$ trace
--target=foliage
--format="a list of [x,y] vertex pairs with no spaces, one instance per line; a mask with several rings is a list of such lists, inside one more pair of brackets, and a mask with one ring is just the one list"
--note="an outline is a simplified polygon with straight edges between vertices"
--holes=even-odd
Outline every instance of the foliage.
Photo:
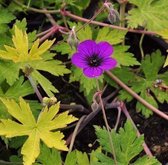
[[[167,85],[168,83],[167,76],[168,72],[163,73],[159,73],[160,69],[163,65],[164,61],[164,57],[162,56],[160,51],[155,51],[157,52],[152,53],[152,55],[146,55],[142,62],[140,67],[139,74],[137,75],[127,68],[116,69],[114,70],[114,74],[118,76],[123,82],[132,88],[132,89],[153,106],[158,107],[158,102],[163,103],[164,101],[168,102],[168,95],[165,89],[160,87],[163,85]],[[137,111],[140,112],[141,111],[143,115],[147,118],[151,115],[152,115],[152,111],[151,111],[145,107],[145,106],[138,102],[136,106]],[[119,97],[120,99],[130,101],[133,99],[128,93],[122,90]],[[116,86],[113,81],[106,77],[107,82],[113,86]],[[162,81],[162,83],[157,85],[157,84],[158,79]],[[126,77],[122,75],[127,75]],[[155,97],[156,98],[158,99],[156,101]]]
[[127,16],[128,22],[128,26],[132,28],[136,28],[139,26],[145,27],[146,29],[155,31],[159,31],[164,29],[167,28],[168,24],[167,13],[167,9],[168,5],[166,0],[154,1],[156,0],[145,0],[141,1],[135,0],[129,0],[129,2],[137,6],[137,8],[134,8],[128,12],[129,15]]
[[54,105],[49,108],[45,107],[41,112],[38,117],[37,122],[33,115],[29,105],[21,98],[19,100],[19,104],[17,104],[14,100],[1,98],[2,103],[3,102],[7,109],[8,113],[21,123],[19,123],[13,120],[9,119],[1,119],[0,128],[0,135],[7,136],[5,137],[9,138],[17,136],[28,136],[28,138],[23,145],[21,152],[23,155],[23,160],[25,165],[31,165],[35,160],[38,156],[40,152],[40,140],[41,140],[50,148],[54,147],[60,150],[68,150],[64,140],[62,140],[64,136],[60,131],[52,131],[54,130],[62,128],[68,126],[66,125],[77,120],[76,118],[70,115],[68,115],[68,111],[58,115],[57,114],[59,110],[59,103],[58,103]]
[[[145,156],[141,158],[135,159],[138,154],[140,154],[143,149],[142,145],[144,140],[143,137],[144,136],[137,137],[137,134],[135,129],[132,125],[130,121],[127,121],[124,126],[124,128],[120,128],[118,133],[117,133],[113,130],[112,129],[111,134],[113,141],[114,149],[116,157],[117,163],[120,164],[129,165],[130,163],[136,165],[142,162],[140,161],[149,163],[153,165],[160,164],[155,158],[149,158],[146,156]],[[108,139],[108,133],[106,129],[104,127],[103,129],[97,126],[95,126],[96,132],[98,139],[99,142],[102,147],[102,149],[109,153],[111,153],[111,149],[109,143],[107,143]],[[113,160],[109,158],[109,157],[102,153],[96,155],[101,163],[107,162],[104,164],[114,164]],[[147,159],[148,161],[148,162],[146,161]]]
[[[1,62],[6,66],[6,65],[10,65],[10,66],[5,72],[3,77],[5,77],[11,86],[14,83],[18,77],[19,72],[20,68],[26,75],[32,74],[32,78],[36,81],[41,85],[48,96],[53,96],[53,92],[58,92],[58,90],[51,84],[49,80],[44,77],[38,70],[40,70],[48,72],[56,76],[62,75],[66,73],[69,73],[69,70],[65,68],[61,61],[56,60],[52,59],[52,54],[46,52],[51,46],[54,42],[54,39],[53,41],[49,41],[47,40],[39,46],[40,42],[38,38],[32,45],[30,49],[29,42],[29,41],[27,33],[21,30],[20,30],[16,25],[14,29],[15,34],[12,38],[13,43],[14,47],[9,46],[5,45],[5,50],[0,50],[0,56],[4,61]],[[8,76],[13,73],[14,72],[13,76],[12,77]],[[2,70],[4,71],[3,67]],[[14,71],[15,68],[15,73]]]
[[[150,104],[157,108],[168,102],[168,70],[167,72],[168,58],[163,57],[168,53],[161,46],[167,45],[168,39],[168,22],[167,11],[168,5],[167,0],[132,0],[126,1],[122,4],[115,0],[109,1],[107,4],[102,1],[96,2],[89,0],[40,0],[36,1],[30,0],[14,0],[12,1],[0,0],[0,135],[9,150],[12,148],[19,154],[10,156],[9,161],[5,164],[22,164],[22,158],[25,165],[100,165],[105,165],[114,164],[113,158],[106,129],[95,126],[97,140],[101,146],[91,152],[75,150],[69,153],[63,153],[59,150],[68,151],[64,138],[64,129],[68,129],[67,125],[77,120],[74,116],[68,115],[68,111],[59,112],[60,107],[64,109],[64,106],[59,103],[48,104],[43,101],[46,96],[49,100],[58,96],[59,100],[64,103],[69,97],[69,91],[66,91],[67,87],[75,86],[79,99],[72,98],[66,106],[71,108],[70,101],[76,102],[82,107],[90,109],[93,99],[96,104],[100,103],[97,95],[93,98],[98,89],[103,90],[103,98],[114,90],[119,89],[118,93],[112,98],[122,100],[126,103],[131,103],[131,108],[139,112],[146,118],[152,116],[152,112],[139,102],[134,99],[127,91],[123,89],[105,73],[96,80],[85,77],[80,69],[71,65],[71,57],[76,51],[75,47],[70,46],[68,40],[72,31],[73,31],[76,38],[76,43],[90,39],[99,42],[104,41],[108,42],[113,46],[114,50],[112,57],[116,59],[118,63],[117,67],[110,71],[137,94]],[[144,140],[143,136],[137,137],[136,131],[128,120],[124,126],[116,132],[112,129],[111,134],[118,164],[124,165],[128,164],[141,165],[156,165],[161,164],[153,157],[147,157],[142,154]],[[143,37],[147,33],[153,35],[152,40],[161,42],[160,50],[143,41]],[[108,19],[108,15],[114,17],[118,9],[120,20],[115,24],[110,26]],[[72,128],[66,132],[67,138],[72,130]],[[80,99],[84,104],[85,98],[88,102],[81,106]],[[144,33],[140,39],[138,33]],[[81,116],[82,114],[78,111],[77,115]],[[138,42],[139,49],[136,48]]]

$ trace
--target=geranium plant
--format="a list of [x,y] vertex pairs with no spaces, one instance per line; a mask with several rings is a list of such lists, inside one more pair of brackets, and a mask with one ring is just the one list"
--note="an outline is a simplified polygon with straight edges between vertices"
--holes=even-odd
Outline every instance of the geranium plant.
[[168,91],[168,74],[167,70],[168,60],[167,56],[168,22],[167,11],[168,5],[167,0],[106,0],[102,1],[86,0],[41,0],[37,1],[15,0],[11,1],[1,0],[0,4],[0,133],[2,150],[0,152],[0,164],[48,165],[153,165],[168,164],[167,129],[168,117],[167,113]]

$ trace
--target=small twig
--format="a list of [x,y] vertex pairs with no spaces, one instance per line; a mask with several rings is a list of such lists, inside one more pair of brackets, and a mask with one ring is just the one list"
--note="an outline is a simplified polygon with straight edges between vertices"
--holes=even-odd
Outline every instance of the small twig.
[[118,113],[116,123],[114,129],[116,131],[119,124],[120,119],[121,115],[121,107],[117,107],[118,111]]
[[[122,101],[121,103],[121,107],[120,105],[121,109],[127,118],[129,120],[130,120],[133,126],[137,132],[137,136],[140,137],[141,135],[135,124],[130,115],[124,103]],[[144,150],[146,154],[150,157],[154,157],[153,156],[149,148],[145,142],[144,141],[143,146]]]
[[108,134],[110,144],[111,150],[111,152],[113,156],[114,160],[114,164],[117,165],[117,161],[115,151],[112,137],[110,131],[107,119],[105,111],[103,102],[101,97],[101,93],[98,94],[99,98],[101,107],[104,120]]
[[51,36],[58,31],[59,28],[57,26],[53,26],[55,27],[51,28],[51,30],[42,37],[40,39],[40,43],[41,43],[47,39]]
[[135,92],[125,84],[112,73],[110,71],[106,71],[105,73],[118,84],[131,95],[135,98],[141,103],[149,109],[157,114],[161,117],[167,120],[168,120],[168,115],[167,115],[161,111],[150,104],[145,100],[141,97]]
[[79,128],[81,124],[84,120],[86,117],[87,116],[82,116],[78,122],[77,123],[72,135],[70,144],[68,153],[70,153],[72,151],[75,139],[78,133]]
[[[82,123],[82,125],[80,125],[80,129],[79,127],[78,132],[79,134],[83,128],[101,111],[101,105],[99,105],[96,110],[91,112],[91,113],[87,115],[85,119]],[[103,100],[103,104],[104,104],[106,109],[116,108],[121,105],[120,104],[119,102],[113,102],[115,103],[111,102],[113,103],[108,103],[109,100],[106,99],[104,102],[104,98]],[[67,138],[66,143],[68,145],[69,145],[72,137],[72,134]]]
[[[54,19],[51,15],[52,14],[46,13],[45,14],[53,26],[57,25],[56,21]],[[46,10],[45,8],[44,10]]]
[[60,104],[60,109],[69,109],[67,110],[72,109],[72,111],[78,111],[86,113],[87,113],[91,112],[82,105],[78,104],[73,105],[65,104]]
[[144,53],[143,49],[142,44],[145,34],[142,34],[139,42],[139,46],[141,54],[141,58],[143,59],[144,57]]

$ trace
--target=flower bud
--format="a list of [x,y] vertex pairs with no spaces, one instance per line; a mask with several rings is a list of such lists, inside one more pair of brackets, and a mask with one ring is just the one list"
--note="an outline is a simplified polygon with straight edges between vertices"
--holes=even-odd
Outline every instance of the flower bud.
[[104,3],[105,6],[108,10],[109,14],[108,15],[108,19],[111,24],[113,24],[120,21],[120,17],[118,11],[114,9],[113,5],[110,3]]
[[75,26],[73,26],[71,31],[70,32],[69,36],[67,40],[67,42],[71,47],[71,49],[75,48],[76,50],[79,42],[76,36],[75,30]]

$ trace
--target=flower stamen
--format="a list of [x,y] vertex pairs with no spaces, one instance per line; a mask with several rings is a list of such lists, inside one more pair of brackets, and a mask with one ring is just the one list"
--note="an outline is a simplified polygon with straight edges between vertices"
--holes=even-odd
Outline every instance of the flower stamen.
[[88,59],[86,59],[88,63],[89,66],[91,67],[95,67],[100,66],[103,60],[103,59],[98,56],[97,54],[93,54],[92,56],[88,57]]

